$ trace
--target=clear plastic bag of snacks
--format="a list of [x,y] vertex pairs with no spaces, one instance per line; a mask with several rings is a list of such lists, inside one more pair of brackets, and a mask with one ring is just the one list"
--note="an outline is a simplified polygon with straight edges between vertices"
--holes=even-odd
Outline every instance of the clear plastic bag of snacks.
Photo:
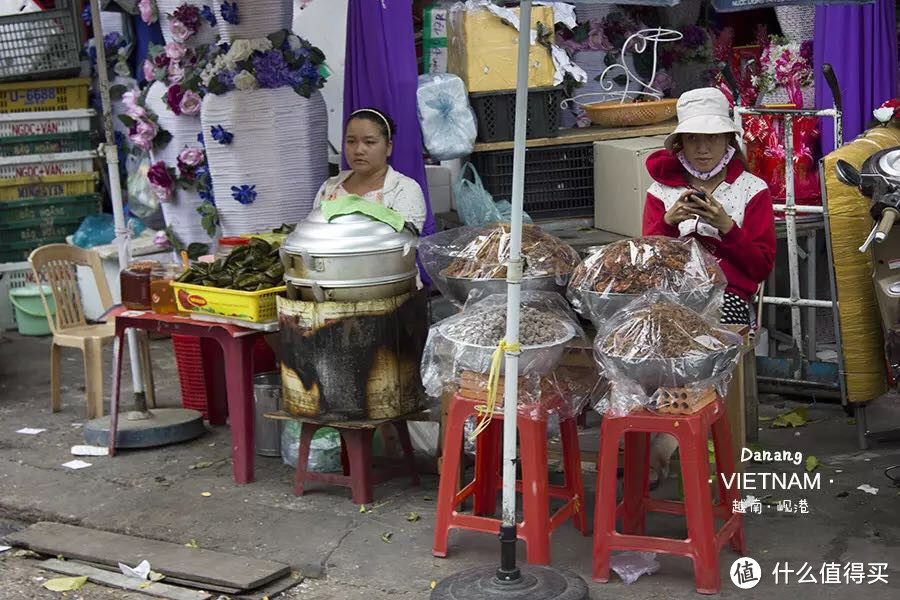
[[[444,295],[461,307],[470,298],[484,298],[492,294],[505,294],[507,272],[510,250],[510,224],[496,223],[482,227],[462,227],[438,233],[420,240],[419,257],[429,276]],[[580,258],[572,247],[534,225],[522,225],[523,290],[562,292]]]

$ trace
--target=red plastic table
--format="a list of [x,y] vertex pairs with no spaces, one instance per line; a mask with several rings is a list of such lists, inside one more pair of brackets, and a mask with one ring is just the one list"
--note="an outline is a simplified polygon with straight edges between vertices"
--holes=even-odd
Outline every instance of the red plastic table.
[[[110,402],[110,420],[109,453],[114,457],[121,378],[122,354],[125,334],[128,329],[139,329],[150,332],[195,336],[202,339],[204,350],[211,344],[221,346],[228,414],[231,428],[233,476],[236,483],[243,484],[254,480],[254,416],[252,383],[253,369],[253,346],[264,333],[234,325],[200,321],[174,315],[163,315],[141,311],[125,311],[115,318],[117,342],[114,347],[114,376],[112,396]],[[208,400],[209,420],[211,424],[225,424],[222,394],[209,394]]]

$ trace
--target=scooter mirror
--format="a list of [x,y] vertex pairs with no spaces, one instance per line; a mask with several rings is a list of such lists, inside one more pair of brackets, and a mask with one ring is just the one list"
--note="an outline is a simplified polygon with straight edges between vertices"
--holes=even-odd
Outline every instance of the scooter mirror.
[[842,159],[838,159],[835,168],[837,177],[842,183],[856,187],[860,187],[862,178],[859,171],[849,163]]

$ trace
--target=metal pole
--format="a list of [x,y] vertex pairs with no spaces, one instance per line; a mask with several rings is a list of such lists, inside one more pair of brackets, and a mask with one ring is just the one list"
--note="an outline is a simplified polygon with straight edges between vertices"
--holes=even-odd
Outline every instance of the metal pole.
[[[528,89],[528,61],[530,49],[531,11],[531,0],[523,0],[520,5],[516,100],[510,234],[510,258],[507,270],[507,321],[505,338],[509,346],[515,349],[519,342],[520,289],[523,267],[521,255],[521,243]],[[501,565],[497,572],[497,578],[502,581],[515,581],[522,576],[516,564],[516,546],[517,538],[516,515],[516,457],[518,381],[518,351],[506,350],[505,361],[502,496],[502,523],[500,531],[501,547]]]
[[[106,142],[101,144],[100,151],[104,154],[107,165],[114,222],[120,269],[126,268],[129,260],[128,239],[128,231],[125,224],[119,170],[118,150],[114,138],[108,75],[101,19],[101,12],[99,0],[90,0],[91,11],[97,61],[98,78],[102,105],[102,113]],[[128,330],[129,355],[137,410],[142,412],[146,410],[146,399],[144,393],[143,376],[138,352],[136,332]]]
[[[793,116],[787,113],[784,117],[785,155],[785,205],[786,238],[788,250],[790,297],[795,303],[791,305],[791,320],[793,343],[802,356],[804,351],[802,338],[801,317],[800,307],[796,303],[800,298],[799,268],[795,205],[794,175],[793,158]],[[802,362],[794,372],[795,378],[800,379],[802,367]]]

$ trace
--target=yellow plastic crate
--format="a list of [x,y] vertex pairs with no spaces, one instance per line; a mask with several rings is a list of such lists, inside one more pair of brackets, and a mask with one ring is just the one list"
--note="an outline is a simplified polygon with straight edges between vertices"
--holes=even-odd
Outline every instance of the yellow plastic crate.
[[95,172],[85,172],[72,174],[34,177],[21,177],[6,179],[0,178],[0,201],[14,201],[32,198],[53,198],[67,196],[74,196],[92,193],[95,191],[97,175]]
[[90,84],[90,78],[75,78],[62,80],[30,81],[0,84],[0,113],[49,111],[83,109],[88,108],[88,91]]
[[179,310],[185,312],[199,312],[259,323],[277,320],[276,298],[278,294],[286,291],[286,285],[252,292],[173,282],[172,286],[175,291],[176,302]]

